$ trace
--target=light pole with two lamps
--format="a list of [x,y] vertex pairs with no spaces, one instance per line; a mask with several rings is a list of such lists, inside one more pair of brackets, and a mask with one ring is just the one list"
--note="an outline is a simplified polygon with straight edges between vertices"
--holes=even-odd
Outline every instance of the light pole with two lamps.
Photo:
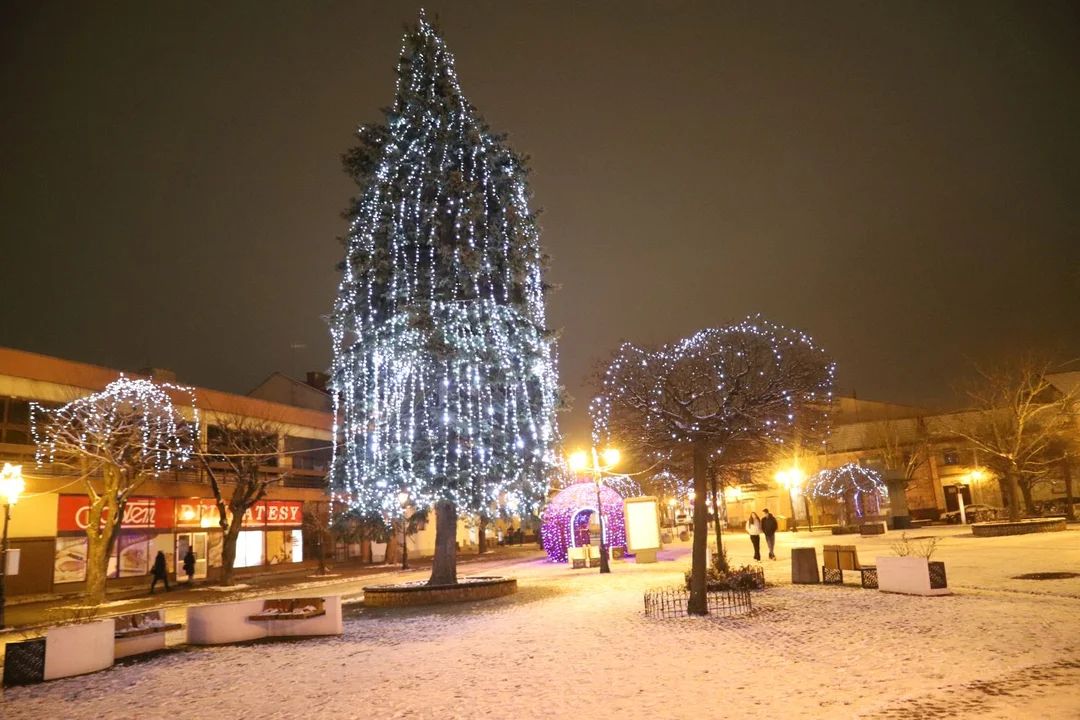
[[[794,467],[788,470],[783,470],[776,473],[774,479],[788,490],[792,512],[791,521],[792,525],[791,530],[793,532],[797,531],[795,496],[797,492],[801,490],[802,484],[806,476],[798,467]],[[808,502],[804,494],[804,501],[806,505],[808,531],[812,532],[812,522]]]
[[8,529],[10,522],[10,509],[18,500],[25,487],[21,472],[22,466],[5,463],[0,475],[0,494],[3,498],[5,503],[3,532],[0,541],[0,630],[5,626],[4,614],[5,600],[5,583],[8,560]]
[[[588,469],[592,474],[592,478],[596,486],[597,500],[597,510],[600,540],[600,573],[610,573],[607,548],[604,535],[603,515],[601,495],[601,491],[603,484],[603,473],[607,472],[619,462],[620,454],[618,450],[613,448],[604,449],[598,456],[597,449],[591,448],[591,467],[589,456],[585,451],[580,450],[573,453],[569,458],[569,465],[572,471],[579,472]],[[599,461],[602,456],[603,464]]]

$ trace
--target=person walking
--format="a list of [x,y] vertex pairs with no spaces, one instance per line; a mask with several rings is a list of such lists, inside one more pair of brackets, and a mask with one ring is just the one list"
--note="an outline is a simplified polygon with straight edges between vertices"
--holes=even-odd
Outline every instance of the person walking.
[[190,544],[183,559],[183,568],[188,577],[188,583],[189,585],[193,584],[193,578],[195,570],[195,563],[196,559],[192,548]]
[[156,585],[160,579],[164,583],[166,591],[170,591],[167,574],[168,574],[166,557],[163,551],[158,551],[152,570],[152,582],[150,590],[153,594]]
[[761,520],[761,531],[765,536],[770,559],[775,560],[776,558],[774,550],[775,544],[775,536],[778,529],[778,522],[768,509],[763,509],[763,516]]
[[761,525],[761,521],[756,512],[751,512],[750,517],[746,523],[746,530],[750,537],[754,551],[754,561],[761,561],[760,550],[760,537],[762,530]]

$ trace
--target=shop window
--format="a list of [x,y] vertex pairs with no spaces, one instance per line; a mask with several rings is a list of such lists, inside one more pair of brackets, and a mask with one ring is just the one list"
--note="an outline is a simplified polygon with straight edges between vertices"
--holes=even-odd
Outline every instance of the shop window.
[[117,577],[129,577],[148,575],[153,560],[150,556],[151,536],[143,533],[122,534],[117,538],[116,547],[114,551],[117,556]]
[[264,531],[241,531],[237,537],[236,554],[234,567],[250,567],[262,565],[264,554]]
[[85,537],[57,537],[56,542],[56,551],[54,561],[54,583],[83,582],[86,578],[86,573],[88,541]]

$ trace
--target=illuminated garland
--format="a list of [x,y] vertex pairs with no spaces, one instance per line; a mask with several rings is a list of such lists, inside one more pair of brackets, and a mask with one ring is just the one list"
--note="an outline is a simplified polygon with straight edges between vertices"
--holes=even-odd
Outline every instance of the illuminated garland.
[[[873,470],[854,463],[847,463],[837,468],[821,470],[809,479],[806,488],[806,493],[811,497],[817,499],[845,499],[850,496],[857,516],[863,516],[869,509],[871,514],[876,514],[881,504],[881,499],[887,491],[885,483],[880,474]],[[874,505],[868,509],[867,503]]]
[[[576,545],[574,521],[584,511],[596,512],[597,488],[593,482],[582,482],[570,486],[559,492],[543,510],[541,534],[549,562],[567,562],[569,548]],[[622,496],[614,489],[603,484],[600,495],[605,541],[609,548],[626,547],[626,535]],[[598,539],[592,539],[592,544],[598,548]]]
[[[31,415],[32,434],[37,444],[36,460],[39,464],[61,460],[71,461],[73,453],[89,463],[89,471],[93,474],[103,464],[134,469],[142,474],[153,475],[185,463],[191,459],[197,444],[199,419],[192,390],[187,387],[141,379],[132,379],[122,376],[100,391],[51,410],[32,402]],[[185,393],[193,413],[193,422],[185,421],[167,391]]]
[[448,47],[422,13],[417,27],[404,37],[394,106],[386,112],[386,124],[362,127],[354,165],[362,191],[354,203],[338,297],[330,319],[334,358],[332,370],[336,437],[333,482],[338,494],[363,511],[400,512],[398,493],[405,489],[419,510],[445,499],[473,512],[504,509],[511,497],[522,513],[533,512],[544,497],[555,460],[557,382],[554,341],[546,328],[544,264],[523,161],[488,126],[462,95]]

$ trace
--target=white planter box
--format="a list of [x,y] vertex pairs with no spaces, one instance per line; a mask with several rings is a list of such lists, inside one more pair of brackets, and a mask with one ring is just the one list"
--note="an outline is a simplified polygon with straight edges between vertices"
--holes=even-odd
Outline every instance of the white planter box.
[[44,680],[49,680],[83,674],[102,670],[112,666],[114,662],[114,620],[108,619],[97,622],[52,628],[46,631],[46,647]]
[[927,558],[915,557],[877,557],[875,560],[877,569],[878,587],[879,591],[926,596],[948,595],[952,592],[947,588],[931,589],[930,582],[929,564]]
[[187,643],[195,645],[208,645],[241,642],[263,638],[269,635],[268,623],[249,622],[247,618],[262,611],[263,607],[263,599],[255,599],[241,601],[188,607],[187,615]]
[[384,562],[386,553],[387,545],[386,543],[371,543],[372,563],[380,563]]
[[264,606],[263,599],[257,599],[190,607],[187,613],[187,643],[195,645],[209,645],[241,642],[276,636],[296,636],[339,635],[343,632],[340,594],[323,598],[325,615],[305,619],[287,620],[251,621],[248,617],[262,613]]

